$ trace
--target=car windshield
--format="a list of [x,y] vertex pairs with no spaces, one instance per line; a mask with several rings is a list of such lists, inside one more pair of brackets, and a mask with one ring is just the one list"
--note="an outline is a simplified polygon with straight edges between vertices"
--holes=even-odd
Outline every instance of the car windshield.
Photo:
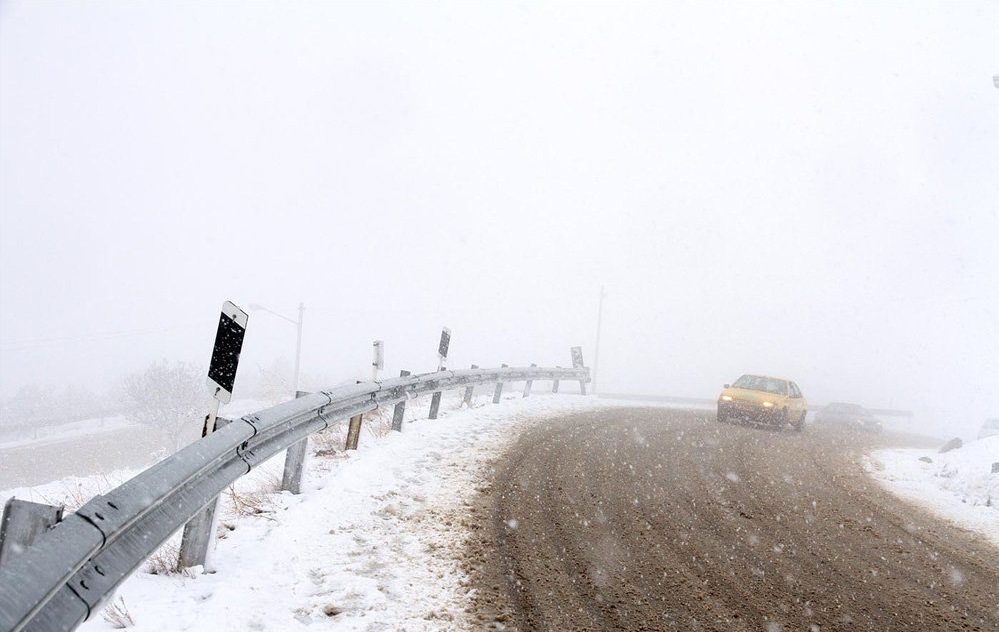
[[781,395],[787,395],[787,381],[762,376],[750,375],[743,375],[732,385],[737,388],[760,391]]

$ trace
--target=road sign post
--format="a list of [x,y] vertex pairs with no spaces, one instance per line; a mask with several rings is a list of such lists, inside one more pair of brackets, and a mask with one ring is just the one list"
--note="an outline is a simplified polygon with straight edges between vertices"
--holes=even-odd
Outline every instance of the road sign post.
[[[218,418],[220,404],[230,402],[249,315],[230,301],[225,301],[222,307],[206,383],[212,391],[213,400],[211,409],[204,422],[202,437],[206,436],[229,421]],[[218,496],[184,526],[178,562],[179,567],[204,566],[206,572],[212,572],[208,560],[209,547],[214,541]]]

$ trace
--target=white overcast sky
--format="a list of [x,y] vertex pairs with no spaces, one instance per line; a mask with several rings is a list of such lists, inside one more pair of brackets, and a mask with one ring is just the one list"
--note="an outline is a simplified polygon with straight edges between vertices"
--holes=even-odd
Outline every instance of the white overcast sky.
[[[606,286],[599,370],[600,390],[710,396],[745,371],[792,377],[813,401],[851,400],[979,421],[999,408],[999,89],[999,2],[377,2],[7,1],[0,3],[0,396],[10,396],[24,385],[108,387],[160,357],[207,363],[221,301],[261,304],[294,319],[305,302],[303,371],[332,380],[366,375],[372,338],[386,339],[388,372],[432,370],[441,325],[453,328],[451,366],[568,362],[572,344],[593,359],[599,291]],[[295,327],[264,312],[253,312],[238,380],[294,355]]]

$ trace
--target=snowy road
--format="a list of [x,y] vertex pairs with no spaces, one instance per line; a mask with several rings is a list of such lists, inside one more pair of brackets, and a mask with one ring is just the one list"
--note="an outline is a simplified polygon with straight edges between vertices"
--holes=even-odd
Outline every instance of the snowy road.
[[[311,458],[302,496],[275,492],[282,462],[278,458],[251,472],[223,495],[222,537],[212,555],[216,573],[159,574],[176,558],[176,538],[121,586],[110,610],[95,615],[80,630],[111,630],[121,621],[137,632],[167,629],[206,632],[257,630],[453,630],[558,628],[558,611],[578,604],[579,629],[671,629],[826,630],[904,628],[925,629],[999,630],[999,511],[989,499],[999,498],[999,476],[981,476],[999,445],[998,437],[940,456],[933,450],[893,450],[883,437],[837,435],[810,425],[802,435],[715,424],[711,413],[577,397],[538,395],[524,401],[514,392],[500,405],[487,404],[489,392],[473,410],[459,409],[459,399],[446,397],[441,420],[427,421],[427,401],[411,401],[403,434],[364,432],[358,452]],[[0,502],[9,496],[75,506],[137,473],[123,470],[0,492]],[[527,591],[511,601],[501,564],[516,565]],[[954,521],[959,527],[907,505],[886,491],[878,481]],[[548,602],[539,580],[564,593]],[[558,542],[573,552],[571,562],[555,547]],[[626,562],[637,553],[645,557],[640,565]]]
[[940,630],[999,630],[999,548],[895,498],[864,472],[862,454],[893,439],[811,427],[803,434],[717,424],[711,412],[657,409],[580,412],[525,433],[499,467],[497,478],[478,511],[493,518],[466,560],[475,583],[484,589],[477,595],[483,625],[522,630]]

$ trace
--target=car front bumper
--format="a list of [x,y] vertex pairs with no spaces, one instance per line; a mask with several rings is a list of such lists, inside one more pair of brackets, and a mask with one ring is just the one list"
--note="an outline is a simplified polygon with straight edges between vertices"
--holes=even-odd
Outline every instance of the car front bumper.
[[719,415],[727,419],[743,419],[753,422],[774,425],[782,423],[782,418],[776,407],[765,407],[760,404],[755,402],[735,400],[729,401],[719,400],[717,403]]

